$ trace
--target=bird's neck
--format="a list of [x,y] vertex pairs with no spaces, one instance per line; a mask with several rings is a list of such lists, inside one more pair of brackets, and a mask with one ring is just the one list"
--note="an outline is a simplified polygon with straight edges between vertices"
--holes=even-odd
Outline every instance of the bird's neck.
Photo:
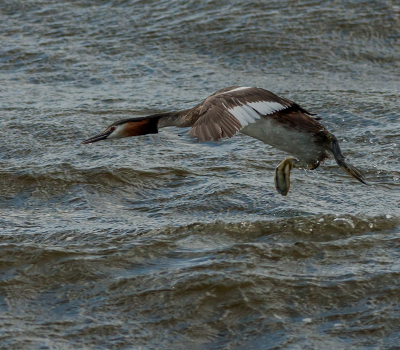
[[167,113],[159,114],[160,118],[158,120],[158,126],[159,128],[171,126],[184,127],[190,127],[196,122],[199,117],[199,114],[201,107],[200,105],[196,106],[196,107],[186,110],[175,112],[171,112]]

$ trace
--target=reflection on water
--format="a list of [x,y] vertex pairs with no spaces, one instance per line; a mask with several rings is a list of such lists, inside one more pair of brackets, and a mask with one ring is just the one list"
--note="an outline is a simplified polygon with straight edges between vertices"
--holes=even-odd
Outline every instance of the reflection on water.
[[[397,348],[399,337],[399,316],[400,192],[398,92],[400,7],[393,1],[376,3],[364,2],[282,1],[277,3],[149,1],[14,2],[6,0],[0,7],[2,42],[0,76],[1,143],[0,148],[0,327],[1,349],[114,348],[307,348]],[[273,170],[287,155],[242,134],[218,143],[198,144],[173,127],[158,134],[84,146],[79,143],[118,119],[192,107],[219,88],[235,85],[260,86],[296,101],[321,117],[324,124],[337,136],[350,162],[362,170],[372,186],[363,186],[341,171],[332,160],[315,171],[293,171],[291,192],[286,199],[274,192]]]

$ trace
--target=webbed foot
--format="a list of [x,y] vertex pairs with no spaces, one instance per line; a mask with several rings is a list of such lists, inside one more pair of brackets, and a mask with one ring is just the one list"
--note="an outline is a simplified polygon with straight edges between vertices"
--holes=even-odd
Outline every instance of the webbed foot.
[[290,172],[292,168],[296,165],[297,161],[295,158],[287,158],[279,164],[275,170],[274,174],[274,178],[275,186],[279,194],[283,195],[281,196],[286,196],[289,191],[290,187]]

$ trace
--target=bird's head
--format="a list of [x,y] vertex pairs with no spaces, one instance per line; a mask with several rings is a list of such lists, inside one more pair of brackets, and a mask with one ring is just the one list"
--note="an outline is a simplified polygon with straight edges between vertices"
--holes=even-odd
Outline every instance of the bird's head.
[[129,119],[122,120],[110,125],[105,131],[83,141],[82,144],[88,144],[103,140],[110,139],[115,139],[133,136],[136,136],[158,132],[157,124],[157,120],[153,120],[149,118],[135,118]]
[[124,137],[122,132],[121,132],[124,128],[118,125],[113,124],[106,128],[106,130],[98,134],[83,141],[82,144],[88,144],[107,139],[112,139]]

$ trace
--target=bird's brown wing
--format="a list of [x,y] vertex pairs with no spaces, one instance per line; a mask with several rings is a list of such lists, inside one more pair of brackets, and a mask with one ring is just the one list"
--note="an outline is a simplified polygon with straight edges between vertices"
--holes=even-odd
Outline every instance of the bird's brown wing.
[[239,131],[250,123],[254,123],[263,116],[272,115],[275,113],[289,109],[297,109],[312,117],[313,115],[302,108],[295,103],[287,99],[278,96],[266,90],[259,88],[235,86],[218,91],[205,100],[200,111],[200,116],[189,131],[190,137],[195,138],[199,141],[217,141],[222,138],[227,137],[232,137]]

